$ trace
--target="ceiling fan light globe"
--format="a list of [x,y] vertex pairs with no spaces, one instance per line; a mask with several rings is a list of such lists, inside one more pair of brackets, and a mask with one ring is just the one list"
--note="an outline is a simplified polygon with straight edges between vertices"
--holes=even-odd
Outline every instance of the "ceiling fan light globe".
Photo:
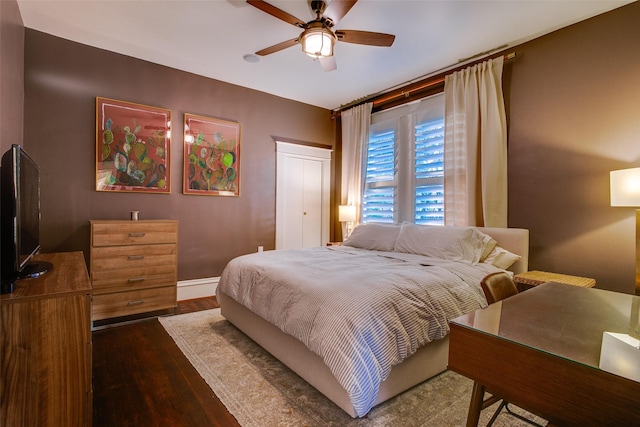
[[330,30],[323,28],[309,28],[302,33],[300,37],[300,42],[303,52],[315,59],[322,57],[328,57],[333,56],[333,50],[336,38]]

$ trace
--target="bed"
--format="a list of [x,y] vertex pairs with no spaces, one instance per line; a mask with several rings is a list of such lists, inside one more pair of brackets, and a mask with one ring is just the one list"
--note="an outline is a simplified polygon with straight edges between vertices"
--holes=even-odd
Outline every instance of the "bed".
[[421,226],[406,223],[402,224],[364,224],[357,227],[343,246],[273,251],[246,255],[233,259],[222,273],[216,294],[224,317],[346,412],[353,417],[363,417],[373,407],[446,370],[448,357],[448,319],[487,305],[478,282],[488,273],[507,270],[516,273],[527,271],[528,263],[529,233],[526,229],[500,228]]

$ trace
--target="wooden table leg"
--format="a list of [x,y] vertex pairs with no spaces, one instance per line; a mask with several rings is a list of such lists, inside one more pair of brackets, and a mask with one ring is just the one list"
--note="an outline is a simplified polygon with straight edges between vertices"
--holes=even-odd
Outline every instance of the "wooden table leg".
[[468,427],[477,427],[478,425],[480,414],[482,410],[485,391],[485,387],[481,384],[477,382],[474,382],[469,408],[466,425]]

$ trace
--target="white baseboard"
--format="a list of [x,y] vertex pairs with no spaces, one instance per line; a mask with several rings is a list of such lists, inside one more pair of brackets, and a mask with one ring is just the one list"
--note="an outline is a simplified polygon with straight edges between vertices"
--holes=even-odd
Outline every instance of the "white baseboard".
[[220,277],[212,277],[208,278],[194,279],[189,280],[179,281],[177,284],[177,300],[180,301],[211,296],[215,295]]

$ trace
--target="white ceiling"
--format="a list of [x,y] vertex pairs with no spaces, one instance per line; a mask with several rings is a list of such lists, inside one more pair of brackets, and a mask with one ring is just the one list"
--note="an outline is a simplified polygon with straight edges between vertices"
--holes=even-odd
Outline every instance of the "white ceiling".
[[[392,47],[374,47],[338,42],[335,51],[337,71],[325,72],[297,46],[263,57],[256,63],[245,62],[244,55],[298,36],[301,29],[271,16],[239,0],[128,0],[17,0],[25,27],[81,43],[324,108],[335,109],[357,99],[380,92],[456,64],[460,60],[507,44],[512,46],[631,2],[627,0],[518,0],[444,0],[360,0],[334,28],[372,31],[395,34],[397,39]],[[304,21],[314,19],[307,0],[269,0],[271,4]]]

